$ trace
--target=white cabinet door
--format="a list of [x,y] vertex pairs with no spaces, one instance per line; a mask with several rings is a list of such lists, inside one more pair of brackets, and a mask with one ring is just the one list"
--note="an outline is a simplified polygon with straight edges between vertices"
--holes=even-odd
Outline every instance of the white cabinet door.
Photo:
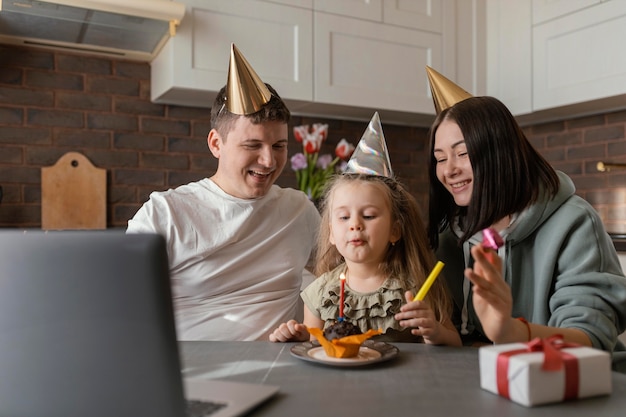
[[314,0],[314,10],[328,13],[341,15],[361,19],[369,20],[378,22],[382,22],[382,0]]
[[533,24],[537,24],[567,15],[585,8],[607,0],[532,0],[532,14]]
[[151,65],[152,78],[151,93],[153,102],[204,107],[210,107],[217,91],[226,84],[231,42],[235,43],[263,81],[272,85],[284,98],[306,101],[312,100],[313,69],[312,30],[312,11],[305,8],[293,7],[267,2],[240,0],[184,0],[187,7],[186,14],[175,37],[171,38]]
[[[302,7],[310,9],[314,8],[313,7],[313,1],[315,0],[254,0],[257,1],[263,1],[275,3],[279,3],[290,6],[298,7]],[[253,0],[249,0],[247,1],[251,1]]]
[[620,45],[626,38],[626,9],[624,0],[611,0],[533,27],[533,111],[626,94],[626,55],[622,51]]
[[323,13],[314,12],[315,64],[314,89],[314,100],[319,103],[327,103],[407,112],[434,113],[433,106],[425,70],[426,64],[435,68],[443,68],[442,55],[442,35],[392,26]]
[[442,2],[452,3],[455,0],[384,0],[383,5],[383,23],[408,27],[410,28],[439,33],[443,32],[443,21]]
[[513,114],[524,114],[532,112],[532,40],[531,5],[529,1],[511,0],[487,0],[487,74],[486,78],[487,86],[487,95],[494,96],[503,102]]
[[443,23],[442,2],[452,3],[457,0],[314,0],[314,10],[331,14],[341,15],[353,18],[366,20],[439,33],[443,32]]

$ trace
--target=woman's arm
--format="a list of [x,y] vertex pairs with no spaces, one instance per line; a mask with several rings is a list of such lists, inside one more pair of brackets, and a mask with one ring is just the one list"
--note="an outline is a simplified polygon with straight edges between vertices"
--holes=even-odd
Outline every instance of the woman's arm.
[[473,284],[473,301],[475,310],[479,318],[486,336],[495,343],[526,342],[536,337],[543,338],[558,334],[563,336],[565,341],[588,346],[592,346],[591,340],[584,331],[572,328],[560,328],[523,322],[512,317],[512,300],[510,288],[503,280],[501,274],[501,260],[491,249],[485,249],[480,245],[472,247],[471,252],[475,262],[473,268],[466,269],[465,275]]

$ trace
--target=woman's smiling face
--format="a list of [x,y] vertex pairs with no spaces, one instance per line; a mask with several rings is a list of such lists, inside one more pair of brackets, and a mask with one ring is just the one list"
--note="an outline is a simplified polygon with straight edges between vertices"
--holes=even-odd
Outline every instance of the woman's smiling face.
[[436,174],[438,179],[453,197],[455,202],[459,206],[468,206],[472,196],[473,186],[473,172],[463,135],[459,127],[455,122],[448,120],[444,120],[439,126],[435,134],[435,143],[433,152],[436,163]]

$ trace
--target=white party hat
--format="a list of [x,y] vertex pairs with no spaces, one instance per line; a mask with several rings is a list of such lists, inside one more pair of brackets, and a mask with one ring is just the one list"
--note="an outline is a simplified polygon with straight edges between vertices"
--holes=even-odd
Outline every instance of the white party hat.
[[378,112],[375,112],[366,130],[362,136],[351,158],[348,163],[344,173],[357,173],[382,176],[393,178],[389,155]]

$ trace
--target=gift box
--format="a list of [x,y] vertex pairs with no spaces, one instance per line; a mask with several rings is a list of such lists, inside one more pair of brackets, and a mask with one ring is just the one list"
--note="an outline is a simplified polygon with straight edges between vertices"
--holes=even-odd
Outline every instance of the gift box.
[[481,388],[502,396],[525,406],[530,406],[601,395],[610,394],[612,390],[611,361],[610,354],[604,351],[588,347],[563,342],[561,336],[555,336],[545,339],[535,339],[527,343],[515,343],[480,347],[479,352],[480,380]]

